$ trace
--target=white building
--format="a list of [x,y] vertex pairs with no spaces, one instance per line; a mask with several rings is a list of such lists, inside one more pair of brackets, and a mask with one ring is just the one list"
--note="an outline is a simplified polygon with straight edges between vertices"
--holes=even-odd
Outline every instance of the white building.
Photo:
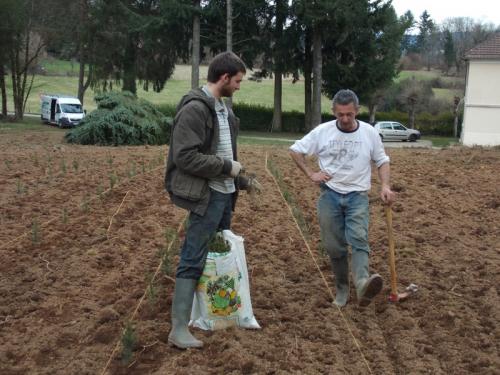
[[490,146],[500,145],[500,34],[496,34],[495,36],[471,49],[466,56],[467,64],[466,88],[464,104],[464,115],[462,127],[461,140],[462,144],[469,146],[475,145]]

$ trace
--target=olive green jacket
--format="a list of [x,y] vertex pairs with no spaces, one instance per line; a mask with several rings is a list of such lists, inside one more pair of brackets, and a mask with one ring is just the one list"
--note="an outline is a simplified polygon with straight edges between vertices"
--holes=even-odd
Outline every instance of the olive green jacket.
[[[219,139],[219,125],[215,108],[215,99],[207,96],[201,89],[194,89],[184,96],[179,103],[172,130],[170,141],[165,179],[165,186],[173,203],[178,206],[200,215],[204,215],[208,206],[210,196],[209,179],[222,175],[229,176],[232,166],[232,161],[216,156],[217,143]],[[229,110],[229,122],[233,154],[233,160],[237,160],[237,147],[236,140],[238,129],[239,121],[231,110]],[[236,191],[233,195],[233,211],[239,189],[246,189],[248,182],[245,177],[237,177],[235,181]]]

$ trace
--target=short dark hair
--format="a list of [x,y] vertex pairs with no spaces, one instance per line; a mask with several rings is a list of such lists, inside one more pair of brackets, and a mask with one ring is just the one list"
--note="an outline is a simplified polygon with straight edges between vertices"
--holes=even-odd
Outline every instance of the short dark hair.
[[240,72],[246,75],[246,69],[245,65],[241,59],[237,55],[232,52],[224,52],[215,56],[209,65],[208,72],[207,80],[211,83],[215,83],[219,80],[221,76],[227,73],[230,78],[236,75]]
[[332,103],[332,107],[335,107],[336,104],[343,105],[347,105],[353,103],[357,109],[358,105],[359,107],[359,100],[357,96],[352,90],[346,89],[342,89],[337,92],[334,97]]

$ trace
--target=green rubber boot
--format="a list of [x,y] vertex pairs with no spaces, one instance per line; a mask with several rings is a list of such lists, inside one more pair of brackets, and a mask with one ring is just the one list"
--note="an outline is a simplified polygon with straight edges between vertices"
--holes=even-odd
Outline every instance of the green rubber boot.
[[195,338],[189,331],[188,326],[192,308],[194,294],[197,283],[197,280],[191,279],[176,278],[175,289],[172,307],[172,327],[168,338],[168,342],[181,349],[194,348],[199,348],[203,347],[203,343]]
[[382,290],[383,285],[383,281],[381,276],[377,274],[369,275],[368,267],[369,265],[369,254],[364,251],[357,251],[353,250],[352,255],[352,267],[354,280],[357,294],[358,304],[363,307],[369,305],[374,297]]
[[335,278],[336,291],[336,295],[334,303],[339,307],[343,307],[347,304],[349,297],[349,267],[347,255],[340,258],[332,259],[332,267]]

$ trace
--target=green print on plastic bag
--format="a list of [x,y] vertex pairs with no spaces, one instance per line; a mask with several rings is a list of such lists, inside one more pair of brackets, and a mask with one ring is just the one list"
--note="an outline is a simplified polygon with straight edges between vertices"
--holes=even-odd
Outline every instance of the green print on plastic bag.
[[209,300],[212,314],[223,316],[227,316],[237,311],[241,306],[241,299],[238,295],[235,289],[235,278],[224,275],[213,281],[208,281],[207,286],[207,293]]

